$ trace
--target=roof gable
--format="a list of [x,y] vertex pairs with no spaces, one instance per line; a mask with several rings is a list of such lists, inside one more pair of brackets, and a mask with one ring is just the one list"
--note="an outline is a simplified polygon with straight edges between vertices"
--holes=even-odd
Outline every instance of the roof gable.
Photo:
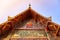
[[[42,15],[37,13],[36,11],[33,10],[30,6],[27,10],[25,10],[24,12],[20,13],[13,18],[10,17],[8,17],[8,21],[4,23],[3,25],[0,26],[0,35],[2,36],[2,35],[5,35],[5,34],[8,35],[6,33],[7,30],[9,34],[15,27],[17,27],[25,22],[23,22],[31,19],[34,20],[35,22],[40,22],[41,25],[44,25],[44,27],[47,27],[47,23],[49,20],[52,25],[55,25],[55,23],[52,22],[51,19],[43,16]],[[58,30],[57,30],[56,34],[57,34]],[[48,26],[51,24],[48,24]],[[51,28],[54,28],[54,27],[51,27]],[[52,22],[52,23],[51,22]],[[52,29],[51,29],[52,30]],[[55,29],[54,29],[55,30]]]

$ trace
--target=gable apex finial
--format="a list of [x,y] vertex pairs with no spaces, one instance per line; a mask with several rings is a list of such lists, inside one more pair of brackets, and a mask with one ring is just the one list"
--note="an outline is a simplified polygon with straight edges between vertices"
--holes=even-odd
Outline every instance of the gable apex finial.
[[31,4],[29,4],[29,9],[31,6]]

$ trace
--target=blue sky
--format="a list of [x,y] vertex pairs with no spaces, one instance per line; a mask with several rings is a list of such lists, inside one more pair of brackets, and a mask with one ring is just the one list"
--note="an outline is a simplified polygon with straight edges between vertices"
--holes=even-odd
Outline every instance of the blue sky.
[[32,9],[41,14],[42,15],[47,17],[52,16],[52,21],[56,23],[60,24],[60,0],[0,0],[0,23],[2,23],[6,21],[7,21],[8,16],[14,17],[15,16],[21,12],[27,9],[28,9],[29,2],[31,5]]

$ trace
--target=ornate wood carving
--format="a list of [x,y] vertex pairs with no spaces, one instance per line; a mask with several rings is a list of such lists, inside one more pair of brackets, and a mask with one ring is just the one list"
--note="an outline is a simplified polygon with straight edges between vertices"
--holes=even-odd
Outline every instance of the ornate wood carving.
[[47,28],[48,28],[49,33],[50,33],[55,36],[56,36],[59,28],[59,25],[56,24],[52,22],[48,22]]
[[60,27],[57,32],[57,36],[60,36]]

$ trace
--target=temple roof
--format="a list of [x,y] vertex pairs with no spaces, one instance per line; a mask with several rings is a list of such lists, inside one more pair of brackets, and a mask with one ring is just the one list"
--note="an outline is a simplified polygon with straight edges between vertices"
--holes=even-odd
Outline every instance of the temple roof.
[[[0,34],[1,36],[6,34],[6,31],[8,32],[8,35],[14,29],[15,25],[17,25],[17,27],[19,22],[23,22],[24,20],[32,19],[36,21],[42,21],[43,24],[44,24],[44,22],[48,24],[47,26],[48,26],[49,30],[48,31],[50,31],[51,30],[51,27],[49,25],[52,24],[53,26],[52,28],[54,28],[54,30],[57,30],[57,32],[56,32],[57,35],[57,32],[59,31],[60,25],[53,22],[53,23],[51,18],[46,17],[38,13],[29,6],[29,8],[22,12],[18,14],[16,16],[12,18],[12,17],[8,17],[8,20],[6,22],[0,25]],[[57,26],[57,27],[54,27]],[[56,25],[54,26],[54,25]],[[58,28],[57,27],[58,27]],[[57,28],[57,29],[56,28]]]

